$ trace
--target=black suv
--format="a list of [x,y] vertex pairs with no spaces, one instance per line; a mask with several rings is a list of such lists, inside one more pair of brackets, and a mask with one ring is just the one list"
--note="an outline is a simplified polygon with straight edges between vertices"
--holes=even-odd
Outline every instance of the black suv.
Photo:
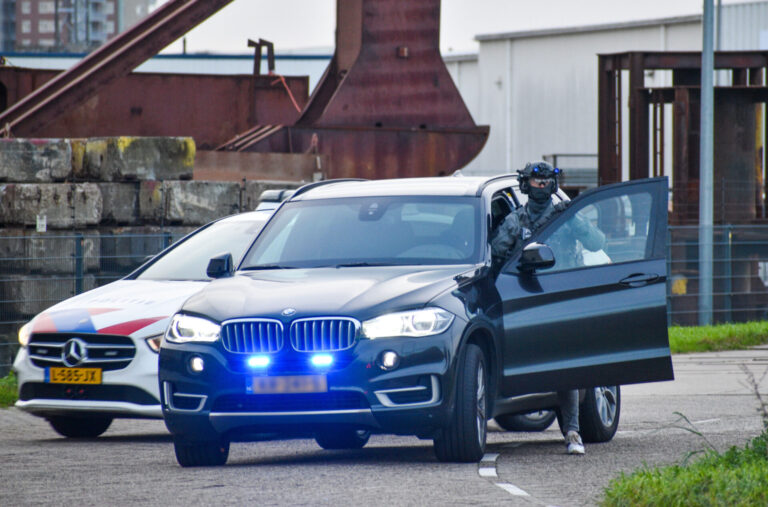
[[[514,208],[525,203],[514,176],[488,178],[458,177],[367,181],[327,181],[302,187],[278,209],[235,270],[227,254],[211,259],[209,275],[219,278],[187,301],[171,321],[160,350],[159,373],[164,419],[173,436],[177,460],[183,466],[225,464],[230,441],[262,439],[266,435],[313,436],[324,449],[364,447],[371,432],[410,435],[433,440],[437,457],[444,461],[478,461],[484,453],[488,418],[504,421],[514,414],[556,408],[555,390],[585,388],[582,428],[586,441],[607,441],[613,437],[618,421],[618,385],[673,379],[665,316],[667,181],[663,177],[607,186],[582,194],[508,259],[492,259],[489,241],[495,226]],[[592,253],[567,235],[575,215],[599,228],[607,237],[603,249]],[[567,200],[562,193],[552,199]]]

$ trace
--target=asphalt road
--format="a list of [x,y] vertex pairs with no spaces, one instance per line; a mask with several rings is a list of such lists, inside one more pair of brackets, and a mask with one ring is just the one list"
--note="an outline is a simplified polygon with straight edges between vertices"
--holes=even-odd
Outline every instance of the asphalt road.
[[[487,458],[479,464],[443,464],[436,461],[429,441],[401,437],[373,436],[366,448],[358,451],[323,451],[310,439],[233,444],[226,467],[182,470],[175,462],[171,440],[161,421],[117,421],[102,438],[88,442],[59,438],[44,421],[14,409],[0,410],[0,505],[188,505],[192,504],[249,505],[591,505],[598,501],[603,488],[622,471],[630,471],[644,465],[679,463],[689,455],[713,445],[719,452],[744,443],[762,430],[759,404],[747,372],[752,372],[763,398],[768,401],[768,347],[748,351],[677,356],[674,361],[677,381],[624,387],[620,429],[611,443],[588,445],[586,456],[567,456],[556,425],[545,432],[532,434],[490,432]],[[691,426],[677,414],[684,414]]]

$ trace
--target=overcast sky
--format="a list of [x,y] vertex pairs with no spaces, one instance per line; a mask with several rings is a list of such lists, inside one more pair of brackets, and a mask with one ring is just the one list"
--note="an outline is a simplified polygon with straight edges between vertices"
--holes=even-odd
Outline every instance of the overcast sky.
[[[476,51],[475,35],[492,33],[616,22],[695,14],[701,14],[704,0],[443,0],[441,18],[441,48],[443,53]],[[263,38],[274,42],[277,51],[316,48],[333,48],[334,40],[336,0],[235,0],[230,4],[187,35],[187,51],[195,52],[248,53],[247,39]],[[181,42],[176,42],[166,52],[181,52]],[[723,4],[740,2],[737,0],[723,0]]]

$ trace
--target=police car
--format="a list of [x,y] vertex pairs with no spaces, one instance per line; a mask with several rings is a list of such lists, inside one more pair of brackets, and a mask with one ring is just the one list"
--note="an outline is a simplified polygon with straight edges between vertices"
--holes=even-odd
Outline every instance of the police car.
[[206,271],[210,257],[226,250],[238,260],[272,214],[277,203],[263,204],[261,210],[244,213],[215,221],[197,230],[159,254],[123,279],[60,302],[36,316],[19,331],[20,349],[13,366],[18,378],[19,396],[16,406],[27,413],[46,418],[56,432],[66,437],[85,438],[96,437],[107,430],[114,418],[162,418],[157,373],[160,342],[169,320],[187,298],[201,289],[211,280]]

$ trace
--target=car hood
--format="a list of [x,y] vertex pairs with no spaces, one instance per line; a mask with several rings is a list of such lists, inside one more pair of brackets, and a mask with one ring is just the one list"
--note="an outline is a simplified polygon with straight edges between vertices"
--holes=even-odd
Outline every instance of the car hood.
[[295,269],[249,272],[240,272],[234,277],[215,281],[189,299],[182,308],[185,312],[203,315],[220,322],[232,318],[261,316],[279,318],[286,311],[291,312],[291,318],[325,315],[353,316],[361,320],[386,312],[423,306],[440,294],[457,286],[456,276],[475,268],[469,265],[425,268],[421,266],[330,268]]
[[108,334],[141,337],[151,336],[163,333],[169,319],[181,306],[188,297],[205,286],[209,282],[185,281],[120,280],[71,298],[59,303],[38,315],[32,320],[31,333],[62,333],[71,332]]

